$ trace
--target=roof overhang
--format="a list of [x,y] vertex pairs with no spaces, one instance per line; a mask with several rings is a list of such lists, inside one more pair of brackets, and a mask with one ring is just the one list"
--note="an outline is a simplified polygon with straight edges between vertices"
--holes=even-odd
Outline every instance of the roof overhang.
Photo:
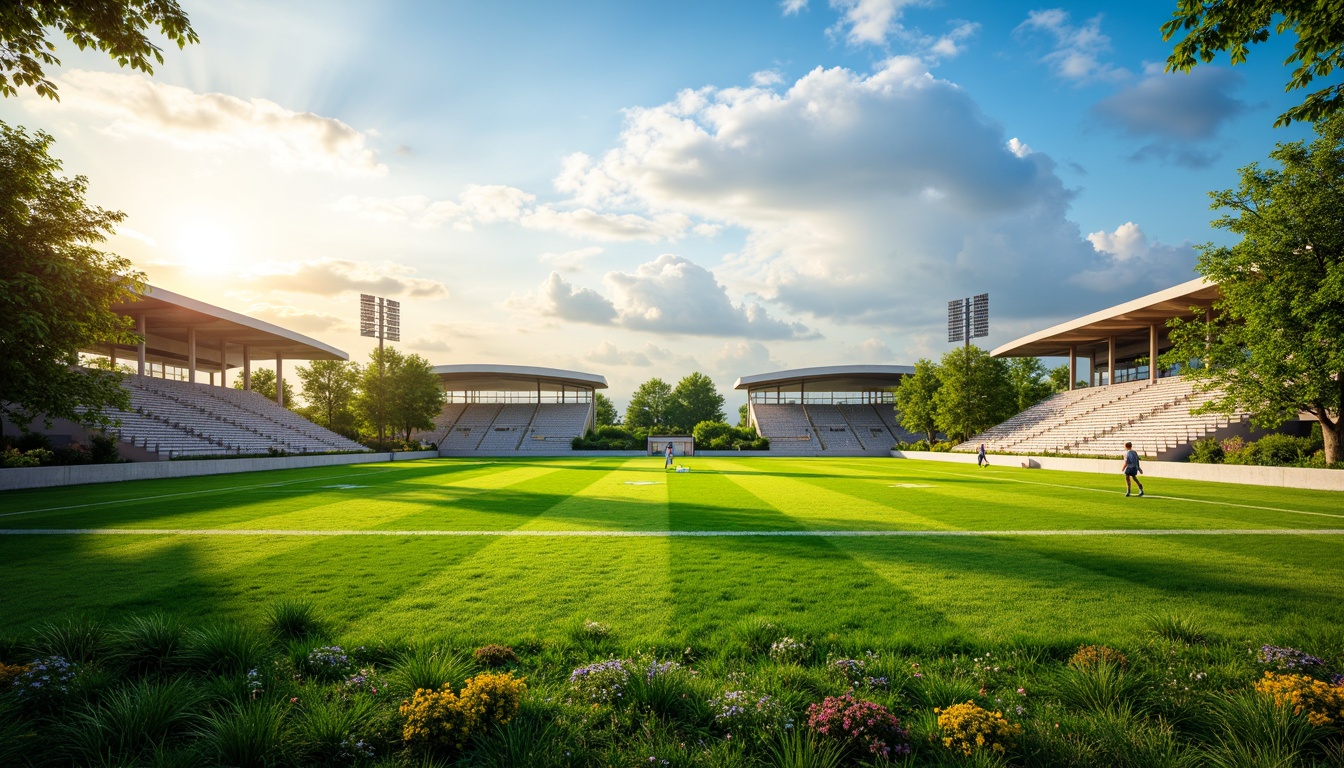
[[435,365],[432,370],[450,391],[535,391],[539,388],[543,391],[557,391],[561,389],[606,389],[608,385],[604,377],[597,374],[542,367],[488,364]]
[[[280,357],[297,360],[349,360],[347,353],[317,340],[276,325],[160,288],[146,285],[138,300],[116,303],[110,308],[119,314],[144,319],[147,361],[182,366],[188,359],[189,331],[195,330],[197,362],[218,366],[221,342],[228,344],[227,359],[229,367],[242,366],[244,345],[251,360]],[[107,354],[107,347],[92,347],[81,351],[97,354]],[[133,346],[119,345],[119,351],[134,350]]]
[[914,366],[896,365],[843,365],[795,369],[745,376],[738,379],[734,385],[734,390],[749,390],[766,389],[784,391],[799,391],[804,390],[818,392],[851,392],[874,391],[898,385],[901,377],[914,374]]
[[1164,326],[1168,319],[1180,316],[1190,316],[1192,308],[1205,310],[1221,297],[1218,284],[1199,278],[1176,286],[1048,328],[1000,346],[991,353],[994,357],[1049,357],[1068,356],[1072,347],[1081,354],[1093,348],[1106,345],[1111,337],[1119,339],[1129,336],[1147,335],[1152,325]]

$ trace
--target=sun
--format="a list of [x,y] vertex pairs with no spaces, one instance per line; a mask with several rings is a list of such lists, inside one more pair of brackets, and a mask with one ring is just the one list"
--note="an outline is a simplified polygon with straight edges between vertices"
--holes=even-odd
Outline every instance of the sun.
[[217,274],[236,270],[242,257],[241,239],[235,229],[214,218],[206,216],[182,218],[176,225],[169,241],[173,256],[193,272]]

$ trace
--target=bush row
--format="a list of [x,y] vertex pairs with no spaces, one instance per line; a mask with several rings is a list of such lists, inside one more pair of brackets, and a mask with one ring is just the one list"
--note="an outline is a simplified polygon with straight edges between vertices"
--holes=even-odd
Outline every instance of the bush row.
[[105,433],[93,433],[87,444],[75,442],[58,448],[54,447],[49,437],[40,433],[26,433],[14,439],[6,437],[0,438],[0,468],[20,468],[46,466],[62,466],[116,463],[121,461],[116,438]]
[[1192,453],[1188,461],[1196,463],[1315,468],[1344,468],[1344,463],[1338,463],[1333,467],[1327,466],[1324,456],[1324,447],[1320,424],[1312,424],[1311,434],[1302,438],[1285,434],[1271,434],[1249,443],[1239,436],[1225,439],[1204,438],[1192,444]]

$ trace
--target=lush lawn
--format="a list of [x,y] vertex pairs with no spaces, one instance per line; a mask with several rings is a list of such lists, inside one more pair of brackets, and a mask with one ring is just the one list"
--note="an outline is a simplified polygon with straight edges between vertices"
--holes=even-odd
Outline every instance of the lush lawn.
[[[996,467],[988,469],[890,459],[689,459],[690,474],[665,473],[659,459],[440,460],[12,492],[0,496],[0,529],[156,529],[197,533],[0,535],[0,633],[15,633],[56,616],[159,611],[255,622],[283,596],[308,600],[346,637],[440,637],[467,643],[560,638],[582,620],[604,621],[622,641],[706,645],[759,617],[798,635],[886,645],[1021,641],[1065,644],[1088,640],[1125,643],[1139,636],[1151,614],[1180,614],[1228,638],[1286,642],[1344,622],[1344,535],[1288,534],[1288,530],[1344,529],[1342,494],[1152,479],[1147,499],[1123,498],[1123,478]],[[1172,529],[1198,531],[1274,530],[1275,534],[874,536],[665,536],[659,532],[1124,531]],[[568,536],[353,534],[361,531],[579,532]],[[603,531],[654,533],[646,536],[592,536]],[[259,531],[248,535],[207,535],[222,530]],[[300,530],[334,535],[281,535]]]

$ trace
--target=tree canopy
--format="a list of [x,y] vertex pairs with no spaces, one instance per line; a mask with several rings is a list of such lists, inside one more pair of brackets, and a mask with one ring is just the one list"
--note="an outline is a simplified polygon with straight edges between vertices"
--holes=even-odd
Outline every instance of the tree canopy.
[[160,64],[164,61],[161,50],[144,33],[152,26],[180,48],[200,40],[176,0],[12,0],[0,5],[0,96],[16,96],[20,86],[32,86],[38,95],[58,100],[57,86],[47,77],[43,67],[61,65],[54,53],[57,47],[48,37],[49,30],[58,30],[81,50],[91,47],[109,54],[119,65],[152,74],[151,59]]
[[[1344,66],[1344,15],[1339,3],[1314,0],[1179,0],[1172,19],[1162,26],[1163,39],[1168,41],[1178,34],[1182,34],[1166,64],[1166,71],[1188,71],[1201,62],[1210,62],[1220,53],[1227,52],[1233,65],[1245,62],[1251,45],[1267,41],[1272,34],[1294,33],[1296,38],[1293,51],[1284,64],[1295,65],[1284,91],[1306,88],[1314,79],[1326,77]],[[1285,126],[1295,120],[1314,122],[1338,111],[1344,104],[1344,82],[1308,93],[1302,103],[1279,115],[1275,127]]]
[[[1007,374],[1016,399],[1015,411],[1020,412],[1035,405],[1056,392],[1056,387],[1052,379],[1052,374],[1047,371],[1039,359],[1034,357],[1011,358],[1007,364]],[[1065,380],[1067,383],[1067,366],[1065,366]]]
[[626,410],[624,424],[627,428],[647,430],[665,425],[667,420],[667,411],[672,399],[672,388],[660,378],[652,378],[642,383],[633,394]]
[[352,408],[359,387],[360,369],[357,363],[338,360],[314,360],[309,365],[297,367],[296,374],[302,383],[304,396],[307,405],[302,411],[303,415],[321,426],[347,435],[354,430],[356,418]]
[[[403,435],[408,442],[413,431],[433,428],[433,418],[441,411],[443,399],[441,386],[428,361],[416,354],[406,355],[391,347],[371,350],[369,364],[363,367],[360,379],[360,393],[355,401],[355,409],[372,432],[385,435],[390,428]],[[380,377],[380,357],[383,365]]]
[[1222,290],[1211,317],[1178,318],[1169,323],[1174,348],[1163,357],[1166,364],[1192,365],[1185,372],[1218,393],[1203,410],[1227,413],[1242,409],[1251,413],[1256,426],[1274,427],[1309,411],[1321,422],[1326,463],[1341,462],[1341,406],[1344,402],[1344,214],[1344,112],[1316,124],[1318,138],[1309,146],[1302,142],[1280,143],[1269,156],[1279,167],[1266,169],[1255,163],[1241,169],[1237,188],[1211,192],[1212,209],[1225,212],[1212,225],[1240,235],[1241,241],[1230,247],[1202,245],[1197,270]]
[[938,367],[938,376],[941,384],[934,398],[937,404],[937,424],[939,429],[953,439],[963,441],[980,432],[1005,420],[1015,412],[1016,397],[1008,375],[1008,365],[1002,360],[991,357],[987,351],[973,345],[968,347],[958,347],[943,356]]
[[594,392],[595,418],[596,426],[610,426],[615,424],[618,418],[618,413],[612,401],[605,394]]
[[[262,368],[252,372],[250,378],[251,391],[256,392],[272,401],[276,400],[277,384],[277,379],[274,369]],[[294,391],[292,382],[286,378],[284,382],[284,407],[293,410],[297,408],[297,402],[294,398]],[[243,389],[243,382],[240,377],[234,381],[233,388],[238,389]]]
[[0,414],[22,426],[38,416],[66,419],[106,427],[113,418],[104,414],[104,406],[129,407],[129,400],[116,372],[78,368],[80,348],[138,343],[131,318],[112,312],[112,304],[135,299],[144,277],[125,259],[97,248],[124,215],[85,204],[87,182],[84,176],[60,177],[61,162],[48,155],[53,139],[41,131],[34,135],[0,122],[0,310],[5,320],[0,327]]
[[701,422],[723,422],[727,419],[723,408],[725,399],[718,391],[712,379],[701,372],[693,372],[681,379],[673,390],[667,410],[666,418],[667,426],[681,433],[691,433],[695,426]]
[[903,377],[895,392],[896,406],[903,428],[912,433],[925,434],[931,446],[935,440],[937,429],[937,403],[935,399],[938,390],[941,385],[936,364],[930,359],[919,359],[915,365],[915,371],[913,375]]

